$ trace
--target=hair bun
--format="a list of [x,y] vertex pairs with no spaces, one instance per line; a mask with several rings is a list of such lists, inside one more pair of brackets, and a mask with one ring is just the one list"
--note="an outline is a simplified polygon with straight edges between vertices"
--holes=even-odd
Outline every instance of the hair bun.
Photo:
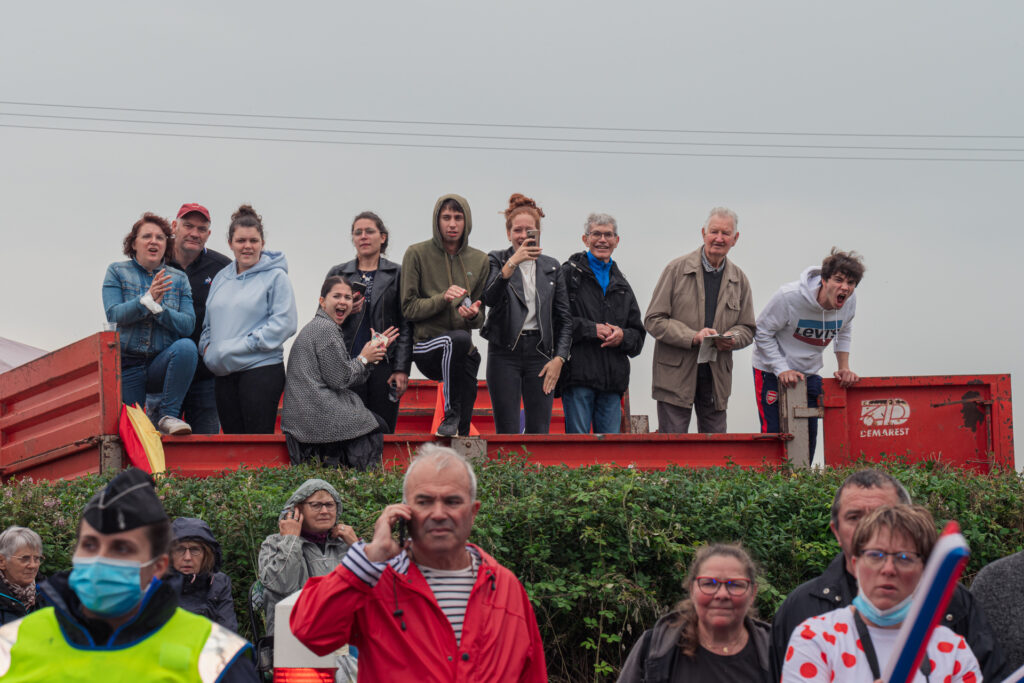
[[243,204],[232,215],[232,221],[235,221],[244,216],[253,216],[257,221],[262,222],[262,218],[254,209],[251,205]]
[[517,209],[521,207],[526,207],[532,209],[538,213],[542,217],[546,216],[543,211],[532,198],[527,197],[520,193],[513,193],[509,199],[509,204],[504,214],[507,218]]

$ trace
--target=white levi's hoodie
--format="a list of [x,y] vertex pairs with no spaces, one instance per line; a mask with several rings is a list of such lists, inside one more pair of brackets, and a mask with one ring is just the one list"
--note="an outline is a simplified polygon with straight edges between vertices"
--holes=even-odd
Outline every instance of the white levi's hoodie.
[[834,352],[849,352],[851,347],[852,323],[856,307],[856,289],[838,310],[826,310],[817,303],[817,296],[821,283],[821,266],[813,266],[804,270],[799,280],[783,285],[771,298],[756,320],[752,364],[757,369],[777,375],[787,370],[793,370],[806,374],[817,374],[823,366],[822,354],[834,340]]

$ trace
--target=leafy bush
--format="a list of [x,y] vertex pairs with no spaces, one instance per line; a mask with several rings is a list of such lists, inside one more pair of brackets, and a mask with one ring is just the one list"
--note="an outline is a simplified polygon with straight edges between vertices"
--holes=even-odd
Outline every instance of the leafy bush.
[[[752,471],[735,468],[693,469],[677,468],[656,472],[601,466],[573,470],[559,467],[541,468],[513,456],[506,462],[486,462],[477,467],[482,505],[471,539],[519,575],[532,598],[547,651],[549,672],[555,681],[612,680],[639,634],[682,596],[680,582],[696,547],[708,542],[742,540],[762,567],[758,608],[769,619],[790,589],[821,572],[839,549],[828,528],[832,494],[851,470],[795,471],[785,468]],[[206,479],[160,477],[158,490],[170,515],[205,518],[224,547],[225,570],[233,579],[238,612],[246,632],[246,593],[255,576],[259,545],[265,536],[276,531],[278,513],[291,492],[308,477],[323,477],[336,486],[343,498],[342,518],[368,537],[381,508],[400,498],[401,474],[386,472],[365,473],[299,467],[288,469],[241,470]],[[1024,548],[1024,479],[1012,470],[977,476],[930,463],[914,465],[895,463],[886,467],[909,488],[916,502],[927,505],[939,520],[958,519],[973,552],[967,574],[968,582],[983,565]],[[47,543],[44,575],[69,566],[79,510],[105,478],[89,477],[69,482],[8,482],[0,495],[0,528],[17,523],[37,530]]]

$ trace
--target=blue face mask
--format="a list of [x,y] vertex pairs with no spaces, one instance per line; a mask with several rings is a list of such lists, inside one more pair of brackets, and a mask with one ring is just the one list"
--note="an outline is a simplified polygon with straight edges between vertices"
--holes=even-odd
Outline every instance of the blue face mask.
[[888,609],[880,610],[872,603],[862,591],[852,601],[854,606],[863,617],[877,626],[885,627],[898,625],[904,621],[910,609],[913,598],[913,593],[896,605]]
[[70,586],[87,609],[102,617],[119,617],[128,613],[140,603],[143,597],[140,574],[142,567],[152,564],[157,558],[143,564],[136,561],[120,560],[97,556],[92,557],[73,557],[73,567],[69,580]]

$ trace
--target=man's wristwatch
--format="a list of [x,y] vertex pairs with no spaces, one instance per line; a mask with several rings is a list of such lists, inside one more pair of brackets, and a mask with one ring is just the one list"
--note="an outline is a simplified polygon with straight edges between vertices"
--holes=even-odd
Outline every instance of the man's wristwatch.
[[364,366],[368,366],[369,362],[365,357],[360,354],[360,355],[357,356],[357,358]]

